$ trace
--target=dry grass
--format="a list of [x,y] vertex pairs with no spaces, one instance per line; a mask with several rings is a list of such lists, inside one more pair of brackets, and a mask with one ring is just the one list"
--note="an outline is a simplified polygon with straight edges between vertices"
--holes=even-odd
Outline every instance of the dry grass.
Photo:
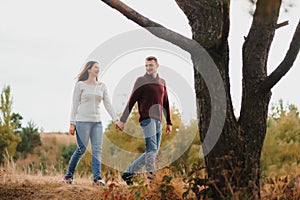
[[262,186],[262,199],[265,200],[275,200],[279,199],[294,200],[299,200],[300,198],[300,175],[296,175],[294,176],[278,176],[270,178],[265,179]]
[[52,133],[40,133],[41,138],[43,145],[47,146],[55,144],[58,145],[67,145],[67,146],[71,144],[75,143],[76,139],[76,137],[71,135],[64,134]]
[[[0,199],[65,199],[67,200],[82,199],[86,200],[91,199],[145,199],[161,199],[162,195],[161,188],[163,184],[162,180],[165,175],[173,176],[170,186],[175,189],[165,195],[166,199],[181,199],[182,195],[186,190],[186,186],[182,179],[174,177],[174,172],[169,169],[159,170],[157,174],[157,180],[149,183],[144,176],[133,186],[127,186],[121,179],[120,172],[103,171],[103,178],[107,183],[107,187],[97,187],[92,185],[92,179],[91,174],[83,175],[82,177],[76,176],[75,185],[68,185],[60,183],[60,181],[64,175],[64,171],[57,171],[49,169],[48,175],[39,170],[30,172],[21,167],[27,165],[31,162],[39,163],[41,156],[45,157],[50,161],[56,159],[57,154],[62,146],[74,143],[76,138],[72,136],[64,134],[55,134],[43,133],[41,136],[43,146],[39,147],[35,150],[34,154],[30,155],[25,159],[19,159],[16,163],[7,157],[5,164],[0,170]],[[293,167],[294,170],[285,170],[283,174],[288,174],[287,171],[291,175],[276,176],[276,172],[272,175],[269,174],[267,178],[262,179],[261,195],[263,200],[275,200],[279,199],[286,200],[300,200],[300,169],[298,165]],[[195,196],[191,191],[187,198],[195,199]],[[40,154],[36,153],[40,150]]]
[[[76,175],[75,184],[72,185],[60,183],[64,173],[59,173],[51,175],[43,175],[43,171],[38,171],[35,173],[28,173],[19,169],[14,161],[7,156],[4,167],[0,167],[0,199],[10,200],[11,199],[64,199],[68,200],[81,199],[87,200],[92,199],[143,199],[143,198],[150,199],[161,199],[161,194],[159,191],[161,184],[161,180],[164,175],[171,173],[169,170],[160,170],[157,175],[157,181],[154,181],[150,184],[145,177],[141,177],[139,181],[132,186],[127,186],[125,182],[121,180],[120,172],[109,173],[103,172],[103,177],[107,184],[107,186],[103,187],[94,186],[93,184],[91,174],[80,177]],[[184,192],[183,187],[183,182],[179,179],[174,179],[171,184],[174,186],[174,191],[169,193],[166,195],[167,199],[181,199],[181,194]]]
[[71,144],[75,144],[76,142],[76,137],[71,135],[55,133],[40,133],[41,140],[42,144],[42,146],[36,147],[33,154],[28,154],[26,158],[24,159],[19,159],[16,161],[16,165],[18,169],[19,170],[23,170],[32,163],[36,163],[34,164],[40,163],[41,158],[45,158],[48,162],[54,162],[50,164],[54,166],[57,158],[57,154],[58,154],[62,146],[68,146]]
[[[60,183],[62,176],[58,175],[54,176],[43,176],[42,173],[35,175],[31,175],[19,173],[13,170],[0,169],[0,199],[8,200],[9,199],[67,199],[65,200],[82,199],[86,200],[93,199],[142,199],[142,197],[149,199],[161,199],[161,195],[159,191],[161,180],[165,172],[160,172],[158,175],[158,180],[151,183],[149,182],[137,183],[133,186],[127,186],[119,177],[113,181],[108,181],[107,186],[103,187],[94,186],[90,178],[86,177],[80,178],[76,178],[75,184],[71,185]],[[171,182],[175,189],[174,192],[166,194],[167,199],[181,199],[181,195],[183,191],[183,182],[178,179]]]
[[[36,175],[31,175],[16,171],[12,168],[9,169],[0,169],[0,199],[81,199],[135,199],[137,194],[148,199],[161,199],[160,187],[162,184],[162,179],[164,175],[172,174],[172,172],[167,169],[161,170],[158,172],[157,181],[149,182],[144,182],[145,179],[142,178],[142,183],[137,183],[133,186],[127,186],[122,180],[121,182],[120,174],[114,174],[115,178],[112,180],[108,177],[103,178],[107,181],[107,187],[99,187],[93,186],[91,177],[77,177],[74,185],[67,185],[60,183],[60,181],[63,175],[44,176],[40,173]],[[279,199],[286,200],[296,200],[300,199],[300,176],[295,177],[281,176],[283,177],[278,177],[266,179],[263,181],[261,194],[263,200],[275,200]],[[174,191],[166,195],[168,199],[181,199],[182,193],[185,192],[183,181],[179,178],[174,178],[171,182],[170,186],[174,187]],[[195,199],[194,195],[190,193],[189,198]]]
[[[4,168],[0,169],[0,199],[73,199],[127,199],[141,199],[145,198],[150,199],[161,199],[162,194],[159,191],[162,184],[163,176],[172,174],[172,172],[167,169],[161,170],[158,172],[157,181],[150,182],[144,181],[145,179],[141,178],[141,182],[137,183],[133,186],[127,186],[122,180],[121,182],[120,174],[114,174],[114,180],[107,176],[104,178],[107,182],[107,186],[103,187],[97,187],[92,185],[92,180],[90,176],[76,178],[74,185],[68,185],[60,183],[60,181],[63,176],[62,174],[50,176],[44,176],[41,172],[35,175],[25,174],[14,169],[12,162]],[[295,176],[285,176],[263,179],[261,195],[263,200],[275,200],[279,199],[286,200],[296,200],[300,199],[300,175]],[[174,178],[170,184],[174,189],[174,191],[166,194],[166,199],[180,199],[184,191],[185,193],[185,185],[180,178]],[[191,194],[188,197],[195,200],[195,195]]]
[[98,197],[103,193],[103,188],[98,188],[92,186],[91,182],[86,179],[78,179],[75,185],[68,185],[60,183],[61,176],[45,176],[39,175],[37,176],[21,174],[14,174],[6,173],[0,177],[0,191],[1,189],[0,199],[68,199],[103,199]]

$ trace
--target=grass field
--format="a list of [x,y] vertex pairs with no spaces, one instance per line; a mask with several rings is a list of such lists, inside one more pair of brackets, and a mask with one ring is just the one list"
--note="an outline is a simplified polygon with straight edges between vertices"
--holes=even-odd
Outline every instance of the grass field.
[[[120,176],[121,172],[115,171],[108,171],[104,168],[102,172],[104,180],[107,182],[107,186],[103,187],[94,186],[92,183],[92,178],[90,173],[81,174],[76,176],[75,184],[71,185],[62,184],[60,181],[65,173],[65,169],[57,170],[53,168],[57,161],[57,154],[63,145],[67,146],[75,142],[75,137],[65,134],[41,133],[42,146],[36,148],[33,154],[24,159],[20,159],[15,162],[7,157],[5,165],[0,168],[0,199],[65,199],[67,200],[82,199],[86,200],[91,199],[167,199],[182,199],[182,194],[186,191],[187,183],[183,181],[182,177],[178,176],[170,169],[163,169],[158,171],[157,181],[150,182],[143,176],[137,179],[133,186],[127,186]],[[261,194],[263,199],[267,200],[271,199],[278,200],[276,199],[296,200],[300,200],[300,169],[290,174],[277,176],[276,174],[269,177],[262,177]],[[35,170],[27,170],[26,166],[32,163],[38,164],[41,160],[46,159],[48,164],[46,171],[35,168]],[[187,197],[191,199],[196,199],[195,194],[191,191]],[[172,180],[167,183],[163,177],[171,177]],[[205,189],[203,187],[198,189]]]

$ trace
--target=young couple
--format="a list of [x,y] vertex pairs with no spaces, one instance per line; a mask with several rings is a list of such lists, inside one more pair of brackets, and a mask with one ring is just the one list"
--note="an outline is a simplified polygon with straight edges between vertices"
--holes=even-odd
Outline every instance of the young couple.
[[102,100],[105,107],[114,122],[116,129],[123,130],[126,121],[135,103],[137,102],[140,117],[139,121],[142,128],[146,146],[145,152],[136,159],[127,169],[122,176],[123,180],[129,185],[133,183],[132,179],[135,174],[140,171],[144,165],[146,169],[149,180],[155,178],[155,160],[161,141],[162,123],[162,112],[164,112],[167,124],[166,129],[166,134],[169,135],[172,131],[172,127],[170,109],[165,80],[159,77],[157,70],[159,65],[156,57],[148,56],[145,62],[146,71],[145,75],[138,78],[135,83],[131,95],[125,108],[121,116],[120,120],[118,120],[111,103],[106,86],[103,82],[98,81],[99,67],[98,63],[90,60],[78,76],[78,80],[75,86],[73,97],[73,102],[71,114],[70,127],[69,131],[71,135],[76,134],[77,147],[69,162],[68,170],[61,182],[72,184],[75,171],[80,160],[86,151],[89,139],[91,140],[92,152],[92,169],[94,184],[105,187],[105,183],[102,179],[100,174],[101,168],[101,161],[103,130],[101,121],[100,104]]

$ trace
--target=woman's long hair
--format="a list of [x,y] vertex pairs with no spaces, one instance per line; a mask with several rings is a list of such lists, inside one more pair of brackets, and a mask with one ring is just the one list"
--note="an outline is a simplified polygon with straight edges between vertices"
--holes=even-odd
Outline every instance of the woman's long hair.
[[[94,64],[98,64],[98,62],[94,61],[89,61],[89,63],[88,61],[82,71],[78,74],[77,78],[78,80],[76,81],[83,81],[87,80],[89,76],[88,72],[89,68],[90,70]],[[96,76],[96,80],[98,81],[98,79]]]

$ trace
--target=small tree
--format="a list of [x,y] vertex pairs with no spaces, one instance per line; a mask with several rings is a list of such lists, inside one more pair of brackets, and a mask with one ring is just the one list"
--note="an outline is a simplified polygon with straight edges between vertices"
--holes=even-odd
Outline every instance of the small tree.
[[68,146],[63,146],[61,151],[60,155],[63,159],[63,164],[66,165],[70,162],[69,161],[77,146],[76,144],[72,144]]
[[[88,149],[78,164],[78,166],[76,170],[76,173],[80,176],[85,175],[83,174],[88,174],[92,172],[91,170],[92,166],[91,164],[92,156],[91,152]],[[64,146],[62,147],[60,153],[57,155],[61,158],[62,158],[64,168],[68,165],[71,158],[73,154],[77,147],[77,144],[71,144],[68,146]]]
[[23,117],[18,113],[12,113],[12,115],[10,123],[14,128],[15,126],[15,128],[14,132],[17,133],[19,133],[22,127],[21,119],[22,121]]
[[[16,149],[17,144],[20,142],[20,138],[16,132],[15,134],[15,131],[18,126],[19,121],[13,121],[16,119],[21,119],[19,114],[16,114],[12,113],[12,105],[13,101],[12,100],[10,86],[5,86],[1,94],[0,111],[1,116],[0,119],[0,163],[3,163],[4,159],[4,155],[7,149],[7,151],[9,155],[15,155]],[[17,118],[15,117],[18,116]]]
[[26,157],[28,153],[32,153],[34,148],[41,145],[42,144],[41,141],[40,134],[38,133],[38,129],[35,124],[31,121],[29,121],[27,127],[23,128],[20,134],[21,138],[21,142],[17,145],[17,152],[21,153],[24,158]]
[[282,101],[279,101],[279,104],[273,106],[272,112],[268,120],[268,127],[264,147],[262,153],[262,166],[267,176],[289,174],[296,174],[296,172],[300,166],[299,158],[300,146],[299,147],[300,139],[300,119],[298,109],[295,105],[291,104],[284,106]]

